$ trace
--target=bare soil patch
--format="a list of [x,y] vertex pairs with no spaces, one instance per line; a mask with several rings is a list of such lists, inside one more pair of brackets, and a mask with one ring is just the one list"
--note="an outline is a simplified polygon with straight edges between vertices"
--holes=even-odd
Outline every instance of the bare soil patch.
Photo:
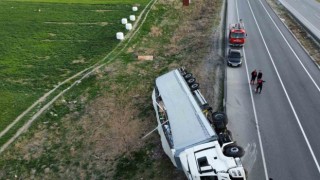
[[158,27],[154,26],[150,28],[152,29],[151,30],[150,35],[153,37],[157,37],[162,35],[162,30]]
[[85,58],[84,57],[80,55],[78,58],[78,59],[73,60],[72,63],[73,64],[80,64],[85,63]]

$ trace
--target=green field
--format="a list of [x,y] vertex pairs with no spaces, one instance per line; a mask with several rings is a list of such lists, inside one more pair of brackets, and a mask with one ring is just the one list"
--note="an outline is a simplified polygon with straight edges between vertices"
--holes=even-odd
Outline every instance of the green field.
[[50,0],[41,0],[23,1],[0,1],[0,38],[1,36],[0,46],[0,132],[28,107],[45,93],[52,89],[58,84],[69,77],[103,59],[119,42],[115,37],[116,32],[125,30],[123,25],[120,22],[121,18],[128,17],[132,14],[138,15],[142,11],[135,12],[131,12],[132,4],[139,4],[141,10],[150,0],[120,1],[110,0],[98,1],[80,0],[66,1],[58,0],[54,1]]

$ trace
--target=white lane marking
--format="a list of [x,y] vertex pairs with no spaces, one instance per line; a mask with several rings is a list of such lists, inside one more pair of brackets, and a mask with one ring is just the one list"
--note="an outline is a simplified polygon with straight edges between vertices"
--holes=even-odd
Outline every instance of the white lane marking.
[[[262,140],[261,136],[259,123],[257,115],[256,108],[252,92],[250,83],[249,72],[248,67],[246,61],[245,47],[243,45],[243,53],[244,61],[246,69],[247,76],[247,80],[250,93],[251,100],[253,109],[256,126],[258,136],[259,144],[261,151],[262,161],[264,169],[265,175],[265,179],[268,180],[269,180],[269,178],[267,168],[264,151],[263,147]],[[237,0],[235,0],[236,4],[237,17],[238,21],[240,21],[238,7]]]
[[316,17],[320,19],[320,15],[319,14],[315,14]]
[[[278,71],[271,54],[263,36],[259,25],[254,14],[250,3],[249,0],[247,0],[249,7],[254,19],[258,29],[261,37],[262,37],[263,42],[265,46],[271,61],[275,70],[279,80],[287,98],[291,108],[293,112],[300,129],[306,142],[313,159],[316,165],[319,172],[320,174],[320,168],[314,153],[312,148],[307,137],[299,119],[299,118],[292,103],[290,98],[285,87],[281,78]],[[270,15],[269,17],[271,18]],[[261,4],[261,1],[260,2]]]
[[243,49],[243,52],[245,64],[247,75],[248,85],[250,93],[252,105],[253,107],[254,114],[256,125],[258,135],[259,143],[261,151],[262,160],[265,173],[265,176],[266,180],[269,180],[268,175],[266,163],[265,156],[263,148],[262,140],[261,136],[259,123],[256,111],[255,101],[254,100],[251,86],[250,81],[250,77],[249,79],[250,74],[247,66],[246,59],[245,49]]
[[243,161],[247,162],[246,165],[246,170],[249,172],[251,172],[255,165],[256,160],[258,155],[258,148],[256,143],[255,142],[253,143],[248,143],[246,147],[244,148],[246,153],[242,158]]

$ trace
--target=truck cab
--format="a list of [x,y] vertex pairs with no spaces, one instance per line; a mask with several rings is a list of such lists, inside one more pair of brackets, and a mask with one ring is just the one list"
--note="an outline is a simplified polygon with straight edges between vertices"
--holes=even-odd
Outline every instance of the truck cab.
[[214,141],[187,149],[182,153],[180,154],[180,158],[182,166],[183,171],[187,176],[189,180],[246,180],[244,169],[239,158],[228,157],[224,155],[219,144],[215,141]]

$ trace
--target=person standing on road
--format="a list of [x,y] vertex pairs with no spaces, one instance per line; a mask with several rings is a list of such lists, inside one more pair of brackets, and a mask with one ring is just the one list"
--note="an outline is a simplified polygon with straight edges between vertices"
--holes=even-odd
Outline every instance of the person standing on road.
[[260,94],[261,93],[263,85],[263,84],[265,81],[261,79],[259,79],[257,80],[257,84],[256,91],[254,92],[258,93],[258,90]]
[[255,80],[257,76],[257,72],[255,68],[251,73],[251,79],[250,84],[254,84]]
[[260,69],[259,72],[257,76],[257,80],[261,79],[263,74]]

